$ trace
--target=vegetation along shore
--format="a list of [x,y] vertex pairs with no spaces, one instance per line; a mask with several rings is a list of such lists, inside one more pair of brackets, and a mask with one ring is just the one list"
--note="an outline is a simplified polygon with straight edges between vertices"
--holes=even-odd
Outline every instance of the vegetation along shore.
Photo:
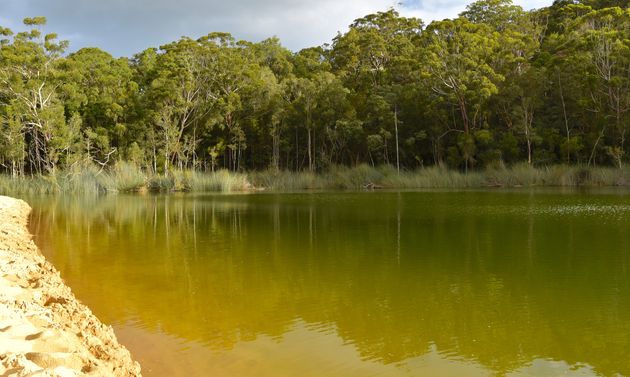
[[102,172],[96,167],[86,167],[72,171],[65,171],[43,176],[28,176],[20,177],[0,176],[0,194],[27,195],[70,194],[100,194],[130,192],[234,192],[269,191],[278,192],[312,190],[447,189],[562,187],[627,187],[630,183],[630,171],[625,168],[558,165],[538,169],[522,163],[509,169],[501,166],[465,173],[440,167],[423,168],[418,170],[397,172],[394,167],[386,165],[375,167],[364,165],[354,167],[334,166],[323,172],[298,172],[269,170],[245,172],[232,172],[225,170],[214,172],[200,172],[192,170],[176,170],[166,175],[151,175],[139,167],[124,163]]
[[[480,0],[469,5],[457,18],[425,24],[421,19],[400,16],[394,8],[355,20],[346,32],[336,35],[331,44],[294,52],[284,48],[276,37],[254,43],[238,40],[228,33],[211,33],[196,39],[188,37],[126,57],[115,57],[95,47],[68,53],[69,44],[45,30],[46,17],[26,18],[23,32],[0,28],[0,170],[15,181],[2,180],[2,187],[30,184],[36,192],[85,187],[79,180],[92,179],[97,190],[158,189],[222,189],[250,185],[270,188],[389,187],[457,187],[527,185],[624,184],[630,97],[630,55],[626,42],[630,35],[630,14],[624,1],[556,1],[549,7],[527,11],[507,0]],[[357,174],[375,175],[369,179],[353,180]]]

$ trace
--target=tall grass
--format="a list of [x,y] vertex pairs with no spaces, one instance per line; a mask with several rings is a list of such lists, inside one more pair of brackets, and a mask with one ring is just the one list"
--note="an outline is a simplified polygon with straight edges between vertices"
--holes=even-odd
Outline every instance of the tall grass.
[[502,165],[494,166],[483,170],[465,173],[438,166],[399,172],[391,166],[372,167],[368,165],[360,165],[354,168],[342,167],[333,167],[328,171],[316,174],[308,172],[266,171],[250,173],[249,178],[254,186],[276,191],[288,191],[334,189],[343,189],[348,190],[381,188],[388,189],[454,189],[496,187],[535,187],[539,186],[558,187],[630,186],[630,170],[614,168],[558,165],[538,168],[525,164],[519,164],[509,168]]
[[249,173],[248,177],[252,185],[255,187],[279,191],[322,190],[323,189],[339,189],[343,190],[360,189],[375,185],[383,179],[386,174],[383,170],[389,170],[389,167],[382,167],[374,168],[367,165],[361,165],[352,168],[343,166],[333,166],[328,171],[317,173],[305,171],[301,172],[279,171],[269,170]]
[[443,167],[430,167],[412,171],[398,173],[392,169],[382,181],[383,187],[407,189],[420,188],[449,188],[458,189],[488,186],[482,173],[476,172],[472,172],[465,174],[458,171],[449,170]]
[[224,170],[219,170],[221,171],[210,173],[206,173],[192,172],[188,180],[188,187],[191,191],[200,192],[222,192],[243,191],[251,189],[252,187],[248,180],[247,175],[242,173],[235,173]]
[[223,170],[211,173],[196,172],[191,170],[175,171],[165,175],[150,175],[133,164],[120,163],[107,171],[94,166],[79,166],[66,171],[59,171],[46,176],[31,176],[14,178],[0,174],[0,194],[35,195],[60,193],[79,194],[95,194],[144,191],[162,192],[183,191],[206,192],[228,192],[260,189],[276,191],[389,189],[425,189],[438,188],[453,189],[495,187],[525,187],[548,186],[570,187],[587,186],[630,186],[630,170],[617,168],[557,165],[546,167],[533,167],[526,164],[520,164],[510,167],[500,164],[466,174],[439,166],[399,172],[391,166],[373,167],[365,164],[354,167],[334,166],[324,172],[295,172],[270,170],[245,173],[230,172]]
[[627,186],[630,181],[626,178],[630,177],[630,171],[626,168],[622,169],[607,167],[590,167],[582,165],[555,165],[546,167],[538,168],[533,167],[526,164],[520,164],[509,168],[503,167],[487,169],[484,173],[489,184],[498,186],[511,187],[517,187],[521,186],[526,187],[544,186],[559,187],[586,187],[609,186]]
[[107,183],[106,185],[109,191],[127,192],[139,191],[147,187],[148,177],[138,166],[130,163],[122,162],[116,164],[113,169],[107,172],[104,178]]
[[254,187],[279,191],[289,191],[312,190],[321,189],[323,186],[323,181],[321,176],[312,172],[303,171],[301,172],[279,171],[273,170],[264,170],[266,171],[250,172],[248,175],[249,180]]
[[76,168],[66,171],[57,171],[45,176],[37,176],[11,177],[0,174],[0,193],[7,194],[42,195],[52,194],[65,192],[76,194],[98,194],[110,191],[111,179],[108,178],[106,174],[100,174],[98,169],[92,166],[88,166],[80,168]]
[[44,177],[20,177],[14,178],[7,175],[0,175],[0,194],[7,195],[41,195],[50,194],[58,192],[57,188],[47,179]]

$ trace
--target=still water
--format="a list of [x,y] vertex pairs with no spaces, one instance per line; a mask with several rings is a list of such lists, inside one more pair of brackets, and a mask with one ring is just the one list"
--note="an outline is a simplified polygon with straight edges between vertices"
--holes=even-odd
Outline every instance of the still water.
[[144,376],[301,376],[601,376],[630,375],[630,197],[623,192],[575,192],[547,191],[324,193],[214,195],[112,196],[97,198],[33,198],[31,226],[36,242],[82,301],[104,322],[112,324],[119,338],[143,366]]

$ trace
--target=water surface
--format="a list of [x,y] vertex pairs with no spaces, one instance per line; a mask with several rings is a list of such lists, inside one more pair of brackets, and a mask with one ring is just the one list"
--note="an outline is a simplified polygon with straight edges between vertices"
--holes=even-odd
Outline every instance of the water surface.
[[577,193],[548,190],[544,191],[414,192],[138,196],[112,196],[97,198],[34,198],[31,228],[42,251],[53,262],[76,294],[104,321],[113,325],[119,338],[142,365],[145,376],[515,376],[630,376],[630,199],[622,192]]

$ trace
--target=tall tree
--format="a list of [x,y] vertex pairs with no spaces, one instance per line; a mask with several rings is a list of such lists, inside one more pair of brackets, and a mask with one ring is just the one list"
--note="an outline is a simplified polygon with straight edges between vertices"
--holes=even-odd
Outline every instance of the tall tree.
[[425,75],[428,79],[432,90],[435,94],[456,107],[460,116],[460,126],[453,126],[454,130],[460,128],[464,134],[459,145],[467,169],[473,160],[474,142],[470,131],[482,125],[482,111],[490,97],[498,93],[498,83],[504,80],[503,76],[493,68],[497,55],[500,50],[500,39],[499,34],[486,24],[475,24],[461,17],[454,20],[446,20],[432,23],[423,35],[423,46],[420,57],[425,63]]
[[[38,173],[49,173],[55,171],[66,143],[65,137],[67,133],[63,104],[59,98],[58,91],[60,85],[58,63],[68,44],[65,40],[58,42],[56,34],[43,34],[41,29],[46,23],[46,17],[24,18],[24,25],[31,28],[31,31],[16,33],[12,41],[5,40],[0,51],[0,84],[0,91],[9,108],[5,113],[11,118],[4,121],[14,125],[21,124],[28,152],[28,161],[32,169]],[[2,34],[9,37],[12,33],[10,30],[2,28]]]

